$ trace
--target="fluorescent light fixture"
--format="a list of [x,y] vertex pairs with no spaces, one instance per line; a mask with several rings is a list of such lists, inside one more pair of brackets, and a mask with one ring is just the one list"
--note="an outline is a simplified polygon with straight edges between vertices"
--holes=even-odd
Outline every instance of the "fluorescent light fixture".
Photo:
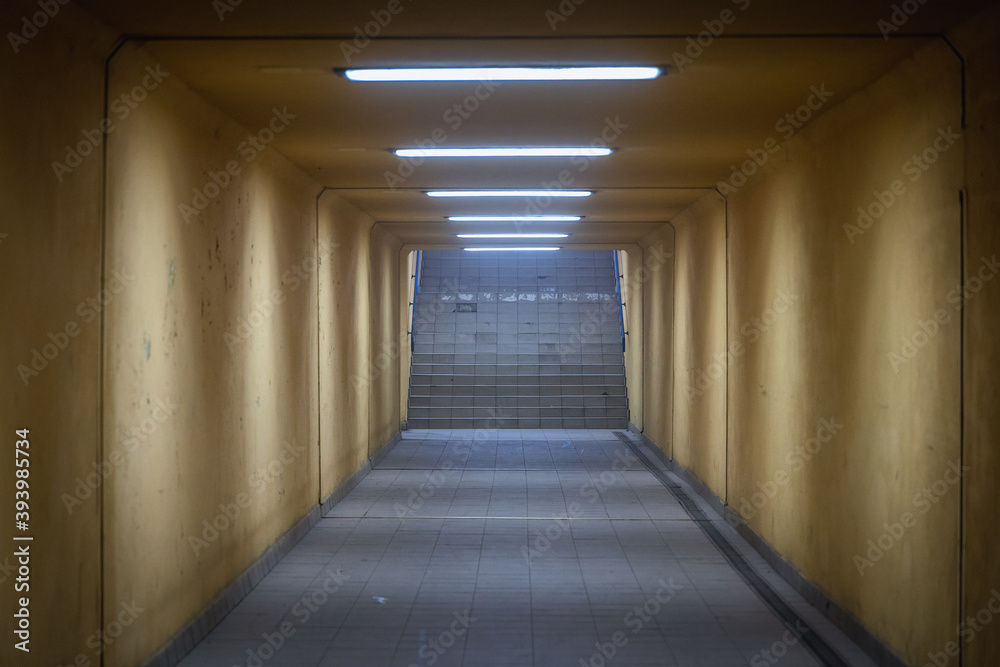
[[457,234],[457,238],[478,239],[530,239],[553,238],[566,238],[569,234],[561,233],[530,233],[526,234],[506,233],[497,233],[493,234]]
[[570,222],[582,220],[582,216],[568,215],[544,215],[540,216],[449,216],[447,219],[454,222]]
[[352,81],[379,82],[503,81],[581,81],[604,80],[653,80],[662,74],[661,68],[646,66],[598,66],[594,67],[475,67],[346,69],[343,74]]
[[581,147],[494,147],[472,148],[420,148],[398,149],[394,150],[395,154],[400,157],[431,158],[438,157],[578,157],[598,157],[610,155],[615,149],[589,146]]
[[445,191],[429,191],[425,193],[430,197],[527,197],[587,197],[592,195],[592,191],[580,190],[447,190]]
[[502,247],[470,247],[464,248],[465,251],[472,252],[499,251],[554,251],[561,250],[561,247]]

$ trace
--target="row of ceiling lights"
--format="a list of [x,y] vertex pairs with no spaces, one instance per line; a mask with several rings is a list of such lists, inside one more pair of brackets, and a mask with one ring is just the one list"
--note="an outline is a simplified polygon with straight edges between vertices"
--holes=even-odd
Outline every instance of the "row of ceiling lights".
[[[445,82],[468,81],[599,81],[646,80],[658,78],[663,71],[657,67],[617,66],[598,67],[486,67],[349,69],[342,72],[349,80],[367,82]],[[429,158],[512,157],[602,157],[612,154],[615,149],[589,146],[561,147],[491,147],[469,148],[403,148],[393,151],[399,157]],[[431,197],[589,197],[593,192],[584,190],[438,190],[425,193]],[[448,220],[456,222],[568,222],[581,220],[583,216],[561,215],[527,216],[448,216]],[[534,233],[526,234],[491,233],[487,234],[455,234],[458,239],[521,239],[566,238],[569,234],[557,233]],[[562,247],[477,247],[466,247],[465,251],[522,250],[552,251]]]

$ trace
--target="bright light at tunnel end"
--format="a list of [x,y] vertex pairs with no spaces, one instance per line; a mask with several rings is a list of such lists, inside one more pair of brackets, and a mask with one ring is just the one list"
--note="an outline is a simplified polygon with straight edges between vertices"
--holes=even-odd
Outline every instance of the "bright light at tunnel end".
[[426,192],[427,196],[436,198],[445,197],[524,197],[528,198],[535,197],[587,197],[592,195],[593,191],[581,190],[443,190]]
[[510,247],[501,246],[497,247],[468,247],[464,248],[465,251],[470,252],[505,251],[556,251],[561,250],[561,247]]
[[352,81],[371,82],[430,82],[453,81],[598,81],[621,80],[648,80],[658,78],[663,72],[660,67],[640,66],[598,66],[594,67],[459,67],[437,68],[392,68],[348,69],[343,71],[344,76]]
[[494,147],[472,148],[417,148],[395,149],[393,152],[400,157],[427,158],[448,157],[594,157],[609,156],[615,149],[602,147],[584,146],[582,147]]

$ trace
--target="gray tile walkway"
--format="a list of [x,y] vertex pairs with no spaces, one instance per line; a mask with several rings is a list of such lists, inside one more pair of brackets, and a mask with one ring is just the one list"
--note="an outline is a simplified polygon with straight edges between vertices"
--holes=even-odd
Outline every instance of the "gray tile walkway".
[[[408,431],[382,462],[301,541],[222,623],[181,664],[185,666],[498,666],[706,665],[711,666],[776,664],[785,667],[819,664],[732,568],[671,495],[611,431],[559,430],[446,431]],[[718,525],[784,598],[853,665],[872,665],[864,655],[768,568],[721,519]]]

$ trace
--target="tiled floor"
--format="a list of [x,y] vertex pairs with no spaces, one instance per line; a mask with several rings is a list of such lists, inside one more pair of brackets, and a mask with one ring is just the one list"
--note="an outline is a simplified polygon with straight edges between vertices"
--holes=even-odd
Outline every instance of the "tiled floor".
[[[821,665],[744,582],[671,495],[611,431],[506,431],[409,431],[368,477],[340,503],[181,664],[185,666],[480,666],[724,665]],[[797,612],[852,665],[872,665],[862,653],[770,570],[722,520],[714,522]]]

